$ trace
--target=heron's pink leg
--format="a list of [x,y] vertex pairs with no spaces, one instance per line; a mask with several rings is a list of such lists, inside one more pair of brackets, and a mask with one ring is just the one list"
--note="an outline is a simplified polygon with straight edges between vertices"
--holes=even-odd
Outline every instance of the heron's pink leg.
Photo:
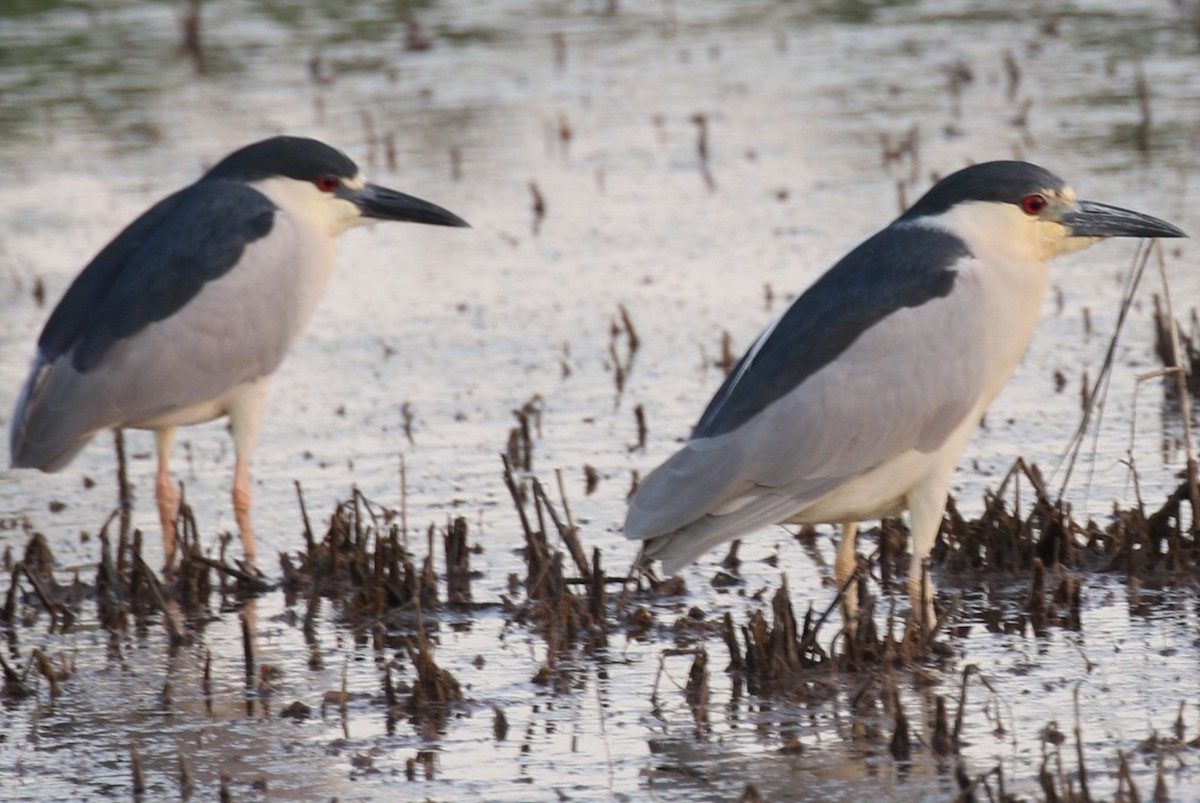
[[233,508],[242,539],[246,561],[254,566],[256,559],[256,547],[251,517],[252,494],[250,482],[249,460],[240,455],[236,458],[232,498]]
[[926,564],[939,531],[945,510],[948,491],[948,482],[936,477],[910,491],[907,498],[912,536],[912,554],[908,579],[910,600],[914,617],[926,632],[932,630],[937,622],[933,601],[935,590]]
[[265,410],[267,383],[265,378],[244,387],[229,408],[230,429],[234,441],[235,455],[235,467],[232,500],[236,520],[241,534],[246,561],[254,567],[256,560],[256,545],[251,513],[252,496],[250,474],[251,457]]
[[179,492],[170,475],[169,463],[175,432],[173,426],[155,431],[157,462],[157,468],[155,490],[156,501],[162,530],[164,557],[164,571],[175,567],[177,543],[176,522],[179,505]]

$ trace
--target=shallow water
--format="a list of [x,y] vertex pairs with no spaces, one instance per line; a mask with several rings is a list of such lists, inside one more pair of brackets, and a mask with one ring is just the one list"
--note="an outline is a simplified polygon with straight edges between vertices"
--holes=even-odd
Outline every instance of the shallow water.
[[[472,221],[473,231],[382,225],[340,240],[337,277],[313,324],[278,373],[255,462],[260,555],[298,548],[302,528],[292,480],[302,483],[311,516],[324,516],[354,485],[378,502],[399,507],[402,454],[411,531],[464,514],[478,544],[476,597],[494,602],[520,564],[521,533],[499,473],[514,408],[542,399],[533,468],[544,481],[560,468],[586,546],[602,547],[607,567],[622,567],[635,551],[618,534],[632,471],[646,472],[676,447],[719,382],[722,331],[737,352],[830,262],[897,213],[899,180],[911,202],[936,174],[985,158],[1027,157],[1070,179],[1082,196],[1143,210],[1200,232],[1195,180],[1200,134],[1200,40],[1190,15],[1171,4],[1080,3],[1051,21],[1041,5],[957,2],[828,4],[702,2],[629,4],[606,16],[600,3],[435,3],[416,10],[431,49],[408,52],[391,5],[229,2],[203,6],[204,75],[180,50],[179,10],[172,4],[106,2],[89,12],[67,4],[0,17],[0,131],[0,388],[0,450],[39,326],[77,271],[124,223],[239,144],[280,131],[312,135],[343,148],[378,182],[433,200]],[[172,792],[176,748],[154,734],[175,733],[205,794],[226,766],[250,796],[249,778],[267,775],[269,794],[518,799],[551,797],[550,785],[573,797],[735,798],[751,780],[770,798],[851,799],[881,788],[898,801],[957,790],[926,756],[907,776],[851,739],[843,711],[852,680],[828,704],[730,705],[721,642],[712,639],[713,729],[698,739],[683,695],[664,690],[661,719],[647,701],[666,640],[615,644],[574,694],[552,695],[530,684],[546,646],[529,633],[505,634],[500,614],[472,617],[463,633],[443,630],[437,659],[469,685],[470,706],[433,738],[382,722],[374,655],[326,620],[327,669],[309,673],[306,647],[275,594],[258,602],[264,660],[286,669],[278,701],[318,704],[348,666],[349,714],[299,722],[244,712],[238,621],[229,615],[210,623],[201,646],[179,659],[176,714],[155,708],[168,665],[157,630],[109,658],[101,631],[52,638],[39,626],[21,640],[76,655],[77,672],[62,698],[6,708],[0,795],[67,799],[128,789],[127,745],[137,743],[154,788]],[[1093,793],[1112,795],[1117,749],[1132,753],[1153,729],[1165,733],[1194,687],[1196,608],[1192,590],[1168,590],[1151,606],[1132,599],[1118,577],[1086,576],[1082,633],[999,637],[976,625],[949,640],[958,655],[937,673],[936,692],[956,696],[961,667],[976,663],[998,692],[972,687],[964,755],[972,773],[1003,761],[1010,789],[1035,795],[1041,730],[1052,718],[1069,735],[1078,683]],[[1113,241],[1055,263],[1054,287],[1030,353],[971,446],[952,491],[969,513],[1019,454],[1051,469],[1078,421],[1080,383],[1098,375],[1136,244]],[[1183,464],[1178,425],[1154,379],[1134,395],[1136,375],[1155,368],[1150,296],[1160,286],[1153,263],[1123,335],[1091,472],[1078,471],[1067,499],[1096,518],[1135,498],[1125,461],[1133,453],[1146,505],[1155,508]],[[22,546],[21,521],[47,534],[65,570],[95,561],[94,535],[114,505],[112,443],[104,435],[63,473],[0,472],[0,544]],[[778,529],[744,544],[743,593],[710,588],[716,554],[688,572],[689,605],[742,618],[785,569],[796,605],[832,598],[821,566]],[[181,431],[174,463],[207,538],[234,525],[227,495],[233,460],[222,424]],[[150,435],[129,433],[138,527],[157,534]],[[1175,302],[1183,315],[1200,291],[1196,245],[1183,241],[1164,249]],[[618,395],[609,348],[623,304],[642,342]],[[201,650],[211,649],[224,707],[211,720],[195,698]],[[897,142],[917,125],[920,164],[881,165],[881,136]],[[1137,149],[1139,63],[1151,92],[1150,154]],[[426,748],[438,754],[434,780],[407,782],[403,762]],[[1200,794],[1187,758],[1166,774],[1173,795]],[[697,152],[697,113],[707,120],[709,188]],[[1153,788],[1154,762],[1130,759],[1143,795]],[[965,596],[963,622],[972,623],[972,582],[939,579]],[[512,736],[494,741],[492,706],[506,710]],[[530,181],[545,198],[546,216],[535,234]],[[634,407],[646,409],[648,444],[638,450]],[[376,773],[355,770],[351,756],[374,749]],[[784,730],[806,745],[802,755],[778,753]],[[599,470],[598,491],[584,496],[583,465]],[[930,699],[904,691],[913,723]],[[999,707],[1007,732],[996,738],[986,707]],[[690,659],[666,659],[681,685]],[[954,74],[972,76],[955,99],[948,86]],[[1011,98],[1006,53],[1021,75]],[[405,404],[413,414],[411,443],[404,434]],[[1013,125],[1028,100],[1027,126]],[[48,306],[32,297],[40,279]]]

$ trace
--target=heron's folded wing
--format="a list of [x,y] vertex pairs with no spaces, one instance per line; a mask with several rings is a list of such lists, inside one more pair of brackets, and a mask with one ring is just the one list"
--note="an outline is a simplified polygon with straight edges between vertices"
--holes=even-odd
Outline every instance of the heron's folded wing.
[[[233,266],[275,226],[275,207],[265,196],[247,186],[231,182],[199,182],[159,202],[130,225],[89,264],[68,289],[50,317],[38,341],[38,352],[12,418],[11,448],[14,465],[51,469],[63,466],[97,429],[141,420],[171,407],[202,402],[217,385],[237,384],[256,369],[237,353],[241,324],[235,318],[238,308],[197,302],[202,290],[222,281]],[[286,232],[274,249],[295,247],[295,238]]]
[[[986,367],[980,286],[973,273],[974,261],[956,239],[942,251],[905,251],[877,242],[887,231],[858,248],[806,292],[750,349],[715,397],[686,446],[644,480],[630,505],[625,527],[628,538],[660,540],[647,546],[647,555],[677,554],[676,567],[717,543],[788,518],[846,482],[909,450],[933,452],[976,406],[983,391]],[[874,267],[880,253],[917,254],[890,272]]]

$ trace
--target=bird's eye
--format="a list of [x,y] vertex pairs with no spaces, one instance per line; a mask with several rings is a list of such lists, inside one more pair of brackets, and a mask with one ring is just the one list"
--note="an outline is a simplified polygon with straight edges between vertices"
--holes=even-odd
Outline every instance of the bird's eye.
[[1021,207],[1025,213],[1031,216],[1037,216],[1047,207],[1048,203],[1046,199],[1043,195],[1035,193],[1024,197],[1021,202]]
[[314,182],[316,187],[321,191],[325,193],[332,193],[338,189],[340,185],[340,181],[337,176],[331,175],[323,175]]

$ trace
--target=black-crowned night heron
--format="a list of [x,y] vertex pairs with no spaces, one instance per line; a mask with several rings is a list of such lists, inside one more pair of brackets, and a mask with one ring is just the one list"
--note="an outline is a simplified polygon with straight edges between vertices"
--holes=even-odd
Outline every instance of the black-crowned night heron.
[[1030,341],[1049,281],[1048,260],[1108,237],[1183,237],[1185,233],[1167,222],[1119,208],[1076,199],[1075,192],[1055,175],[1030,163],[999,161],[972,166],[943,179],[897,220],[858,246],[810,286],[750,347],[712,399],[685,446],[645,478],[629,504],[625,535],[643,541],[642,561],[661,560],[665,572],[674,573],[710,548],[775,523],[841,523],[843,534],[834,568],[842,585],[854,570],[857,522],[909,512],[913,542],[908,586],[914,613],[928,628],[934,624],[932,584],[920,579],[943,516],[952,473],[984,412],[1015,370]]
[[11,426],[12,466],[55,471],[67,465],[98,431],[116,426],[155,430],[158,464],[156,495],[167,565],[173,565],[178,492],[170,477],[168,461],[176,427],[228,416],[236,457],[232,500],[247,560],[253,565],[256,554],[251,516],[250,459],[264,413],[267,382],[311,317],[331,275],[335,236],[356,225],[378,219],[466,227],[464,220],[434,204],[366,182],[354,162],[339,151],[312,139],[280,136],[251,144],[227,156],[196,182],[159,202],[122,231],[76,278],[51,315],[39,339],[32,369],[16,406]]

